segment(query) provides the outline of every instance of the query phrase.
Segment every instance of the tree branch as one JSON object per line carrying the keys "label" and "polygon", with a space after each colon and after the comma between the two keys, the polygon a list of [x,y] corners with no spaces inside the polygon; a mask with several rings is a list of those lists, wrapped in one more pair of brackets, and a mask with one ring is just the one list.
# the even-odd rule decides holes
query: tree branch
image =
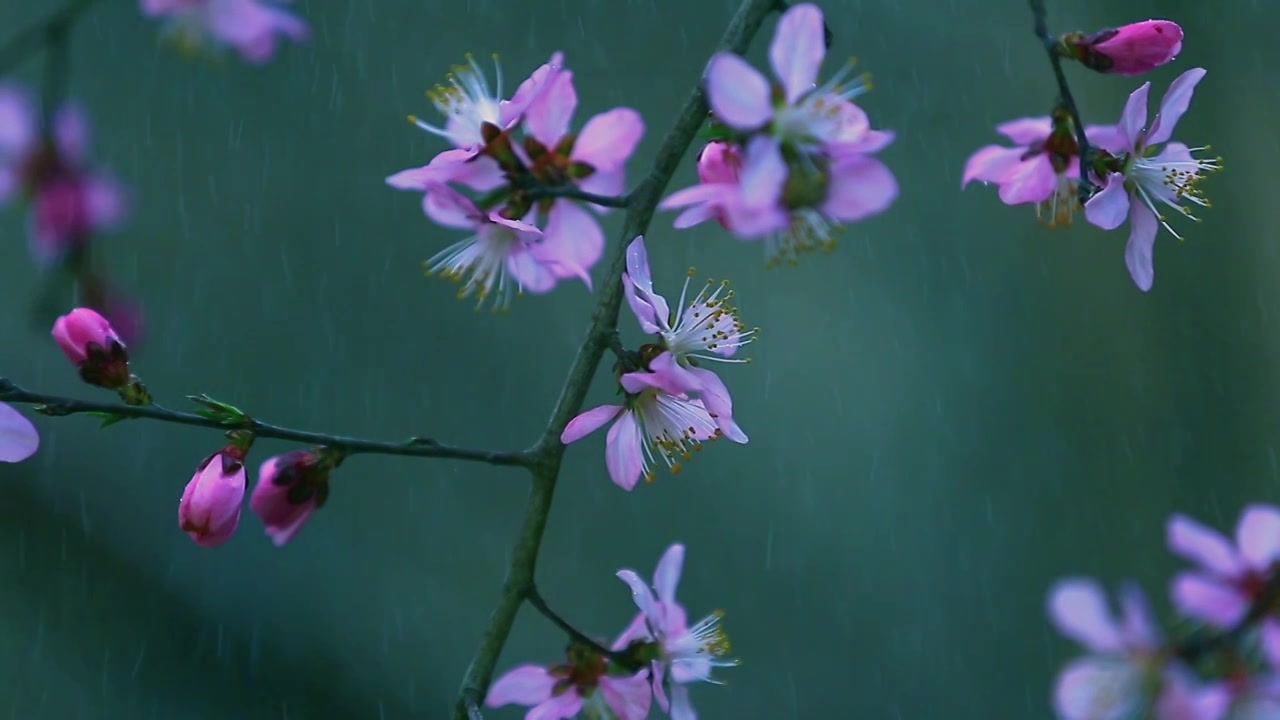
{"label": "tree branch", "polygon": [[97,2],[97,0],[73,0],[66,5],[37,22],[14,35],[7,43],[0,47],[0,75],[6,74],[13,68],[60,34],[64,36],[84,12]]}
{"label": "tree branch", "polygon": [[243,423],[225,422],[195,414],[171,410],[157,405],[134,406],[117,403],[96,402],[30,392],[0,376],[0,402],[36,405],[37,412],[52,416],[95,413],[134,419],[148,419],[177,424],[229,430],[247,430],[259,438],[271,438],[331,447],[346,455],[373,454],[427,457],[475,461],[502,466],[530,466],[533,458],[526,452],[498,452],[449,447],[429,438],[415,437],[400,443],[386,442],[291,429],[248,418]]}
{"label": "tree branch", "polygon": [[1028,0],[1034,19],[1034,33],[1043,45],[1047,53],[1055,78],[1059,93],[1059,101],[1067,110],[1074,124],[1081,169],[1078,187],[1078,195],[1082,204],[1090,198],[1096,188],[1088,176],[1088,165],[1093,152],[1089,144],[1081,117],[1062,66],[1062,58],[1056,50],[1056,42],[1050,34],[1048,30],[1045,0]]}
{"label": "tree branch", "polygon": [[[615,329],[623,295],[621,283],[617,281],[625,269],[626,249],[631,240],[647,230],[662,194],[710,111],[699,80],[657,153],[648,177],[630,195],[620,241],[614,248],[604,276],[611,279],[601,284],[591,321],[541,439],[532,449],[533,479],[522,526],[516,540],[500,599],[464,678],[453,716],[454,720],[467,720],[466,699],[468,691],[483,697],[491,682],[496,664],[520,606],[533,590],[537,559],[565,449],[559,438],[570,419],[580,411],[592,380]],[[743,53],[767,17],[776,7],[776,0],[743,0],[721,39],[717,50]]]}
{"label": "tree branch", "polygon": [[591,648],[596,653],[621,666],[637,672],[641,667],[624,654],[609,649],[577,629],[552,610],[545,601],[535,585],[527,591],[526,601],[570,637],[577,644]]}
{"label": "tree branch", "polygon": [[630,195],[616,196],[606,196],[585,192],[573,186],[566,185],[550,187],[540,186],[530,188],[527,192],[529,199],[534,201],[546,198],[558,198],[578,200],[591,203],[605,207],[618,208],[626,208],[629,203]]}

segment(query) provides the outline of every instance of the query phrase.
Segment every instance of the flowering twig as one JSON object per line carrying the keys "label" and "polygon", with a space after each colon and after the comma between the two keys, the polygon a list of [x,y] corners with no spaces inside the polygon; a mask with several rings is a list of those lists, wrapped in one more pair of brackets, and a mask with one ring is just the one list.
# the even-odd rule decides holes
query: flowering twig
{"label": "flowering twig", "polygon": [[[620,241],[614,248],[604,276],[614,280],[601,285],[588,330],[567,376],[560,395],[541,439],[530,451],[533,480],[521,528],[513,547],[507,575],[497,604],[465,676],[453,716],[454,720],[468,720],[467,705],[468,692],[483,696],[491,683],[495,666],[520,606],[533,593],[536,564],[565,449],[560,437],[568,422],[582,409],[588,389],[614,333],[623,296],[620,278],[626,267],[626,248],[630,240],[646,232],[663,192],[708,115],[709,106],[700,83],[694,89],[658,151],[648,176],[630,195]],[[743,54],[768,15],[777,8],[775,0],[743,0],[721,39],[719,49]]]}
{"label": "flowering twig", "polygon": [[1028,0],[1034,19],[1034,33],[1045,47],[1058,87],[1060,104],[1067,110],[1073,122],[1082,172],[1079,181],[1079,196],[1081,204],[1090,198],[1096,188],[1082,169],[1088,167],[1092,154],[1080,114],[1062,67],[1062,58],[1057,49],[1057,43],[1048,31],[1045,0]]}
{"label": "flowering twig", "polygon": [[73,0],[66,5],[18,33],[7,43],[0,47],[0,74],[7,72],[35,52],[49,44],[54,44],[59,36],[64,37],[81,15],[98,1],[96,0]]}
{"label": "flowering twig", "polygon": [[93,414],[110,418],[132,419],[141,418],[171,423],[229,430],[245,430],[260,438],[271,438],[330,447],[344,455],[367,454],[395,455],[467,460],[503,466],[529,466],[532,460],[527,453],[484,451],[447,446],[429,438],[415,437],[403,442],[387,442],[290,429],[246,417],[242,422],[229,422],[196,414],[172,410],[156,405],[140,405],[87,401],[27,391],[0,376],[0,401],[34,405],[37,412],[52,416],[79,414]]}
{"label": "flowering twig", "polygon": [[538,200],[546,198],[562,198],[582,201],[606,207],[617,208],[627,208],[630,201],[631,195],[614,196],[606,196],[585,192],[573,186],[565,185],[564,186],[538,187],[532,188],[526,192],[530,200]]}

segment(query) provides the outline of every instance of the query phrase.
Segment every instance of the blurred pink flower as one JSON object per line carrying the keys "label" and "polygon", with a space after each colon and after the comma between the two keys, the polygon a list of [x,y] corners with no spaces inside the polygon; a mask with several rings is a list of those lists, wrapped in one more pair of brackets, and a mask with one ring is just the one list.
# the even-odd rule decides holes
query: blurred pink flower
{"label": "blurred pink flower", "polygon": [[28,242],[32,258],[44,268],[63,257],[73,246],[85,242],[89,233],[116,228],[126,215],[124,195],[116,180],[108,174],[86,170],[89,142],[89,126],[84,114],[73,104],[64,105],[55,115],[48,140],[42,137],[37,105],[26,90],[12,83],[0,83],[0,205],[6,204],[19,194],[30,198],[33,204],[28,219]]}
{"label": "blurred pink flower", "polygon": [[[615,717],[619,720],[645,720],[649,714],[651,695],[647,669],[630,676],[615,676],[610,674],[607,659],[587,649],[571,645],[566,663],[547,666],[527,664],[514,668],[495,680],[486,697],[485,704],[490,707],[516,704],[532,707],[526,717],[547,720],[576,717],[582,712],[587,717]],[[626,634],[612,645],[613,651],[626,648]]]}
{"label": "blurred pink flower", "polygon": [[[1045,116],[1008,121],[997,126],[995,130],[1010,140],[1016,147],[989,145],[974,152],[966,163],[962,180],[962,189],[974,180],[998,184],[1000,201],[1010,205],[1034,202],[1038,219],[1042,217],[1047,205],[1048,226],[1070,225],[1075,211],[1079,204],[1077,186],[1079,175],[1078,145],[1070,118],[1064,116],[1055,124],[1054,118]],[[1115,136],[1116,131],[1113,126],[1087,126],[1086,137],[1092,144]]]}
{"label": "blurred pink flower", "polygon": [[235,49],[245,61],[262,64],[273,56],[279,35],[299,42],[308,36],[308,25],[296,15],[279,6],[289,0],[274,2],[267,0],[140,0],[141,11],[148,16],[168,19],[165,35],[174,40],[185,50],[195,52],[206,50],[211,46],[224,45]]}
{"label": "blurred pink flower", "polygon": [[[591,117],[579,133],[570,134],[570,124],[578,102],[571,71],[562,68],[529,105],[524,119],[526,163],[534,177],[547,186],[572,185],[587,193],[616,197],[625,192],[625,163],[634,151],[644,132],[644,124],[638,112],[629,108],[617,108]],[[588,270],[600,259],[604,245],[604,234],[597,220],[576,201],[565,199],[549,199],[539,203],[524,220],[541,225],[548,241],[573,251],[572,267]],[[590,205],[596,212],[606,212],[606,208]],[[588,275],[583,278],[590,285]]]}
{"label": "blurred pink flower", "polygon": [[429,190],[424,200],[425,211],[430,218],[441,225],[473,231],[473,235],[447,248],[426,261],[429,274],[440,273],[448,279],[464,283],[457,296],[461,299],[475,294],[479,307],[490,299],[494,310],[507,309],[513,296],[521,292],[546,293],[554,287],[557,276],[563,276],[563,269],[575,261],[572,250],[549,243],[538,228],[523,222],[502,217],[497,211],[485,213],[466,197],[444,185],[436,185]]}
{"label": "blurred pink flower", "polygon": [[672,312],[665,298],[654,290],[643,237],[637,237],[627,249],[627,269],[622,278],[628,302],[643,331],[658,336],[661,353],[649,362],[650,369],[673,378],[674,385],[685,393],[696,393],[724,436],[734,442],[745,443],[748,438],[732,418],[732,401],[727,388],[714,371],[696,365],[698,361],[744,363],[748,360],[733,358],[739,348],[753,342],[756,330],[740,323],[737,308],[728,303],[734,298],[726,283],[708,284],[693,298],[687,297],[690,275],[686,275],[679,301],[679,315]]}
{"label": "blurred pink flower", "polygon": [[829,154],[840,154],[840,146],[865,153],[865,145],[885,146],[889,143],[865,125],[865,115],[849,101],[870,89],[869,77],[865,74],[849,79],[852,62],[822,85],[817,85],[818,73],[826,54],[823,13],[815,4],[804,3],[790,7],[780,19],[769,49],[769,59],[777,80],[776,86],[740,56],[727,52],[717,53],[708,63],[705,82],[709,102],[717,120],[734,129],[744,131],[760,130],[773,134],[783,142],[808,150],[821,149]]}
{"label": "blurred pink flower", "polygon": [[617,576],[630,587],[633,599],[640,611],[618,642],[622,648],[632,641],[654,642],[658,647],[658,658],[652,662],[652,689],[660,707],[675,720],[692,720],[697,717],[689,697],[688,685],[697,682],[719,683],[710,676],[715,668],[736,666],[740,661],[725,658],[730,651],[729,640],[720,624],[722,612],[716,611],[689,627],[685,609],[677,601],[675,596],[682,570],[685,548],[680,544],[673,544],[664,553],[658,564],[653,577],[653,589],[631,569],[618,570]]}
{"label": "blurred pink flower", "polygon": [[1053,702],[1056,714],[1065,720],[1125,720],[1154,703],[1153,720],[1218,720],[1229,706],[1230,695],[1222,685],[1200,685],[1185,669],[1171,661],[1162,651],[1163,638],[1155,624],[1141,591],[1134,585],[1125,585],[1120,592],[1120,617],[1113,616],[1109,610],[1105,594],[1097,582],[1081,578],[1068,578],[1058,582],[1050,592],[1048,608],[1050,619],[1062,634],[1083,645],[1090,653],[1070,662],[1057,676]]}
{"label": "blurred pink flower", "polygon": [[649,483],[655,478],[651,467],[656,455],[675,473],[681,469],[681,461],[689,459],[702,443],[717,438],[722,434],[715,419],[709,413],[701,400],[687,396],[677,385],[668,368],[667,372],[635,372],[621,375],[620,382],[627,395],[624,405],[603,405],[583,412],[569,422],[561,436],[561,443],[572,443],[613,421],[606,439],[606,466],[613,482],[626,490],[631,490],[642,476]]}
{"label": "blurred pink flower", "polygon": [[1070,52],[1073,57],[1089,68],[1100,72],[1130,76],[1146,73],[1171,61],[1180,52],[1184,35],[1179,25],[1169,20],[1152,19],[1122,26],[1118,28],[1109,28],[1087,36],[1082,33],[1070,33],[1063,37],[1062,43]]}
{"label": "blurred pink flower", "polygon": [[86,383],[113,390],[121,388],[128,384],[131,378],[127,350],[122,340],[108,321],[92,309],[80,307],[57,319],[50,333],[68,360],[78,369],[81,377]]}
{"label": "blurred pink flower", "polygon": [[[1265,591],[1268,584],[1276,582],[1280,552],[1280,509],[1265,505],[1253,505],[1244,509],[1236,528],[1234,545],[1219,533],[1183,515],[1174,515],[1167,524],[1167,544],[1175,554],[1197,563],[1199,569],[1179,573],[1170,587],[1173,600],[1180,612],[1222,628],[1229,628],[1241,620]],[[1275,668],[1280,669],[1280,621],[1268,615],[1259,622],[1262,650]]]}
{"label": "blurred pink flower", "polygon": [[496,85],[491,89],[484,72],[472,56],[468,55],[466,64],[453,66],[448,77],[448,85],[438,85],[427,94],[437,109],[447,119],[443,127],[430,124],[412,115],[408,119],[420,128],[450,141],[456,148],[474,154],[485,146],[483,125],[491,125],[498,130],[509,130],[519,123],[531,103],[535,101],[561,70],[563,63],[563,54],[556,51],[548,62],[538,68],[519,86],[511,99],[503,99],[503,74],[496,55],[493,56],[496,78]]}
{"label": "blurred pink flower", "polygon": [[[1089,223],[1110,231],[1129,221],[1130,233],[1125,252],[1126,264],[1136,285],[1143,291],[1150,290],[1154,282],[1153,247],[1158,228],[1162,226],[1176,238],[1182,239],[1163,218],[1161,205],[1196,220],[1183,201],[1206,207],[1210,204],[1199,191],[1198,184],[1208,173],[1221,169],[1221,158],[1196,158],[1191,154],[1208,148],[1189,148],[1183,144],[1169,141],[1177,122],[1188,108],[1195,88],[1207,71],[1193,67],[1174,80],[1162,100],[1160,110],[1153,122],[1147,127],[1147,105],[1150,83],[1145,83],[1130,95],[1113,139],[1098,145],[1113,155],[1106,168],[1104,188],[1085,203],[1084,210]],[[1153,154],[1150,150],[1163,143],[1163,149]]]}
{"label": "blurred pink flower", "polygon": [[0,402],[0,462],[13,463],[21,462],[34,454],[39,446],[39,435],[32,423],[16,410],[7,404]]}
{"label": "blurred pink flower", "polygon": [[207,547],[219,546],[228,541],[238,527],[246,484],[243,452],[234,447],[228,447],[210,456],[203,461],[184,490],[179,506],[178,516],[181,529],[189,535],[196,544]]}
{"label": "blurred pink flower", "polygon": [[328,495],[329,467],[317,451],[301,450],[269,458],[260,467],[257,481],[250,499],[250,509],[264,524],[266,533],[277,547],[287,544],[305,524],[315,510],[323,505]]}

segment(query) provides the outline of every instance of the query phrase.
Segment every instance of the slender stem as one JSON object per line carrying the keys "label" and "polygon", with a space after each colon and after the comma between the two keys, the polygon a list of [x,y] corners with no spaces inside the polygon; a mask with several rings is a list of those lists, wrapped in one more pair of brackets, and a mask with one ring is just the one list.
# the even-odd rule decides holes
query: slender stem
{"label": "slender stem", "polygon": [[472,691],[463,693],[463,700],[465,707],[467,720],[483,720],[482,714],[479,708],[479,701],[475,692]]}
{"label": "slender stem", "polygon": [[19,32],[0,48],[0,75],[6,74],[15,66],[46,45],[53,33],[68,30],[86,10],[99,0],[72,0],[68,4]]}
{"label": "slender stem", "polygon": [[[452,719],[467,720],[466,699],[468,691],[483,697],[491,682],[496,664],[520,606],[533,588],[538,555],[565,449],[559,438],[567,423],[581,410],[592,380],[615,329],[623,295],[620,282],[602,283],[587,332],[568,374],[558,400],[540,440],[532,450],[533,480],[522,526],[513,547],[507,575],[497,605],[464,678]],[[626,249],[631,240],[647,230],[660,198],[708,114],[709,107],[699,82],[692,92],[657,153],[648,177],[630,194],[619,243],[614,248],[604,277],[619,278],[625,269]],[[775,8],[776,0],[743,0],[721,39],[718,49],[742,54],[767,17]]]}
{"label": "slender stem", "polygon": [[617,208],[624,208],[628,206],[629,196],[609,196],[599,195],[582,191],[575,187],[566,185],[562,186],[546,187],[541,186],[529,189],[527,194],[531,200],[537,200],[545,198],[559,198],[579,200],[606,207]]}
{"label": "slender stem", "polygon": [[527,602],[549,620],[568,635],[576,643],[590,648],[600,655],[624,667],[638,671],[641,667],[625,655],[614,651],[606,647],[577,629],[552,610],[541,595],[536,586],[529,588],[526,597]]}
{"label": "slender stem", "polygon": [[117,403],[87,401],[27,391],[0,376],[0,401],[41,406],[36,411],[53,416],[94,413],[130,418],[143,418],[171,423],[227,430],[245,429],[260,438],[271,438],[330,447],[341,451],[344,455],[373,454],[427,457],[475,461],[502,466],[529,466],[533,460],[526,452],[501,452],[474,450],[449,446],[428,438],[415,437],[403,442],[386,442],[292,429],[252,419],[242,423],[227,423],[195,414],[171,410],[157,405],[134,406]]}
{"label": "slender stem", "polygon": [[1047,11],[1044,0],[1028,0],[1034,19],[1034,33],[1045,47],[1056,81],[1062,106],[1066,108],[1072,119],[1074,125],[1081,167],[1079,183],[1079,196],[1081,204],[1091,197],[1096,187],[1089,178],[1087,168],[1093,152],[1088,142],[1084,125],[1062,66],[1062,57],[1056,52],[1056,42],[1048,31],[1047,18]]}

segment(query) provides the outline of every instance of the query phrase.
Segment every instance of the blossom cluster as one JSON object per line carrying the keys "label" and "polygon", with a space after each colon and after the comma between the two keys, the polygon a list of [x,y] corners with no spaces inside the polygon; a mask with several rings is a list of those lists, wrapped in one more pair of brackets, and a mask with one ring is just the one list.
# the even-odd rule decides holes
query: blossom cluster
{"label": "blossom cluster", "polygon": [[[1171,139],[1176,125],[1187,110],[1196,87],[1207,71],[1193,67],[1171,82],[1154,119],[1148,124],[1148,81],[1131,93],[1117,125],[1091,125],[1078,132],[1073,106],[1061,100],[1049,116],[1012,120],[995,128],[1012,143],[1012,147],[992,145],[981,148],[968,158],[962,177],[962,187],[974,180],[999,185],[999,198],[1006,204],[1035,204],[1038,217],[1051,227],[1070,224],[1084,196],[1083,209],[1087,221],[1104,230],[1114,230],[1128,222],[1129,232],[1124,258],[1133,282],[1143,291],[1151,290],[1154,280],[1153,252],[1155,239],[1161,226],[1179,241],[1183,237],[1169,224],[1166,213],[1172,211],[1197,221],[1193,208],[1210,206],[1200,190],[1202,179],[1221,168],[1221,158],[1200,156],[1208,147],[1191,147]],[[1059,42],[1059,52],[1099,71],[1137,76],[1172,60],[1182,49],[1183,32],[1177,24],[1166,20],[1149,20],[1089,35],[1068,32]],[[1089,150],[1082,159],[1081,138]]]}
{"label": "blossom cluster", "polygon": [[1187,516],[1175,515],[1167,522],[1166,535],[1169,550],[1194,564],[1174,577],[1169,589],[1174,607],[1192,623],[1193,631],[1174,641],[1159,629],[1141,591],[1131,582],[1120,588],[1118,617],[1109,612],[1101,584],[1086,578],[1070,578],[1059,581],[1049,594],[1048,610],[1051,620],[1064,635],[1080,643],[1088,653],[1070,662],[1058,676],[1054,697],[1055,711],[1066,720],[1117,720],[1139,716],[1162,720],[1258,720],[1280,716],[1280,621],[1274,615],[1280,596],[1280,508],[1254,504],[1243,511],[1232,540]]}
{"label": "blossom cluster", "polygon": [[715,611],[690,626],[685,608],[676,600],[676,591],[683,568],[685,547],[675,543],[663,554],[655,570],[651,587],[633,569],[618,570],[617,575],[630,589],[639,612],[607,649],[595,644],[571,643],[564,662],[548,665],[525,664],[514,668],[494,682],[485,703],[493,708],[513,704],[532,707],[526,718],[558,719],[575,717],[581,712],[587,717],[614,717],[618,720],[645,720],[654,702],[676,720],[696,720],[688,686],[701,682],[718,683],[711,675],[715,668],[737,666],[738,660],[727,657],[731,646],[721,624],[722,612]]}

